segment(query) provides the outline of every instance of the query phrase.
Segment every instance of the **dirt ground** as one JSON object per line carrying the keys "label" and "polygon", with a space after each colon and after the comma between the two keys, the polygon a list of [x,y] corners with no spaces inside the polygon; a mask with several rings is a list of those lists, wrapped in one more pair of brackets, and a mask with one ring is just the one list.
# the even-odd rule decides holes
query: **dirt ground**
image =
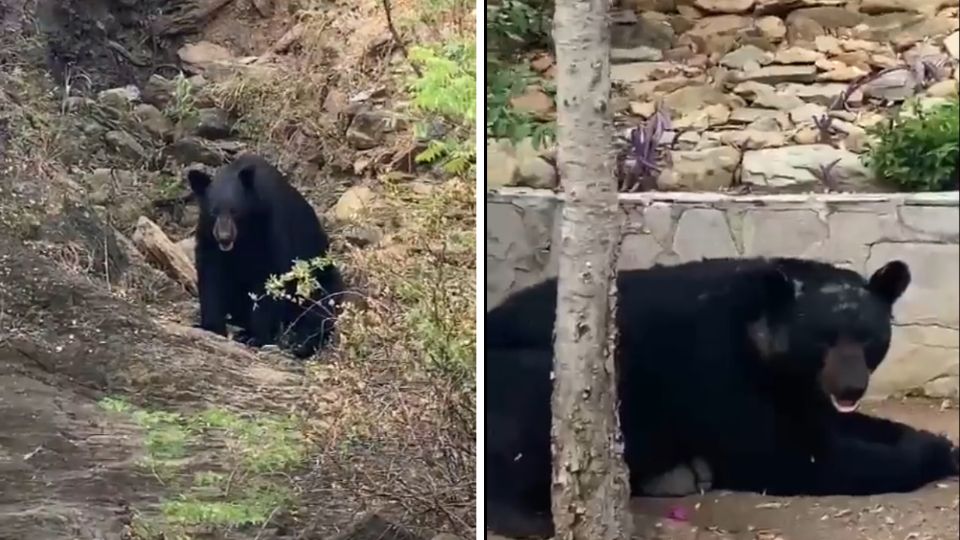
{"label": "dirt ground", "polygon": [[[930,485],[917,492],[905,494],[888,494],[866,497],[808,497],[796,498],[768,497],[754,494],[710,492],[704,495],[673,499],[635,499],[631,502],[637,533],[634,537],[649,540],[939,540],[956,539],[960,533],[958,481],[953,480]],[[870,406],[872,412],[936,432],[944,432],[956,441],[960,432],[960,413],[954,408],[941,410],[937,405],[924,401],[887,401]],[[498,535],[488,535],[488,540],[503,540]],[[672,520],[668,516],[681,517],[682,521]]]}

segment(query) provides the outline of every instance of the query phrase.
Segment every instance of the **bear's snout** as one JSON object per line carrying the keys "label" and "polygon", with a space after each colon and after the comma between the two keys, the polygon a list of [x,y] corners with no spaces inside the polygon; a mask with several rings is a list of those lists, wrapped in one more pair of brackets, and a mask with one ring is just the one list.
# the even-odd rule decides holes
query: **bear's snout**
{"label": "bear's snout", "polygon": [[214,224],[213,231],[213,235],[221,251],[228,252],[233,248],[237,235],[237,229],[235,221],[231,218],[227,216],[218,216]]}
{"label": "bear's snout", "polygon": [[870,371],[866,363],[862,345],[851,340],[841,339],[832,347],[827,350],[824,360],[820,380],[823,391],[829,398],[836,410],[842,413],[846,413],[855,411],[866,391],[870,376]]}

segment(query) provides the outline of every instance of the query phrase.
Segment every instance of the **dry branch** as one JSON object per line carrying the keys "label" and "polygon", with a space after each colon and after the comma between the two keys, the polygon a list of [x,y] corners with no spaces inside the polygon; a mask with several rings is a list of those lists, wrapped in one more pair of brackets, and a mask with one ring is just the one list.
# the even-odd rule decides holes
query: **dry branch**
{"label": "dry branch", "polygon": [[137,248],[142,252],[148,261],[157,266],[165,273],[184,287],[192,294],[196,295],[198,291],[196,269],[182,249],[176,244],[162,231],[160,227],[146,217],[141,216],[138,220],[132,239]]}

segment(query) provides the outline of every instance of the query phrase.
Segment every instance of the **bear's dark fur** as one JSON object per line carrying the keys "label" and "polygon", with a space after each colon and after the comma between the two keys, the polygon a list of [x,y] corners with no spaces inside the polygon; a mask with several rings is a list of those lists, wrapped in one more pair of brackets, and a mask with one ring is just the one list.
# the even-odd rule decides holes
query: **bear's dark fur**
{"label": "bear's dark fur", "polygon": [[[275,167],[257,155],[245,154],[219,169],[213,178],[198,169],[187,172],[187,180],[201,210],[196,233],[196,261],[198,274],[201,318],[200,328],[226,336],[227,316],[232,324],[243,329],[238,339],[255,347],[279,342],[299,358],[308,357],[323,345],[332,331],[337,311],[338,295],[344,290],[341,276],[333,264],[313,273],[319,286],[311,302],[299,302],[265,296],[265,284],[271,275],[280,276],[291,269],[295,260],[307,261],[327,254],[329,241],[312,207]],[[251,297],[251,293],[259,299],[255,303]]]}
{"label": "bear's dark fur", "polygon": [[[715,259],[618,274],[618,380],[621,425],[632,493],[639,494],[642,482],[701,456],[713,471],[713,488],[791,495],[865,494],[908,491],[958,473],[958,448],[944,437],[853,411],[867,387],[870,376],[886,355],[891,335],[892,307],[911,281],[908,267],[900,261],[889,262],[866,280],[855,272],[814,261],[783,259]],[[557,281],[553,279],[516,293],[486,315],[485,327],[485,457],[488,522],[495,528],[518,512],[549,517],[551,472],[550,448],[552,343]]]}

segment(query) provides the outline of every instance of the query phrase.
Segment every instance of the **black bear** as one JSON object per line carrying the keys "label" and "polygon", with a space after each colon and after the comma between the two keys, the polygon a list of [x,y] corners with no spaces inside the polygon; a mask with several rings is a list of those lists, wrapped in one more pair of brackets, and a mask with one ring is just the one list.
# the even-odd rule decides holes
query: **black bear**
{"label": "black bear", "polygon": [[[227,316],[233,325],[242,328],[236,339],[253,346],[280,343],[300,359],[310,356],[326,342],[333,328],[343,284],[339,271],[331,264],[315,270],[313,277],[318,285],[310,302],[275,299],[265,294],[265,285],[270,276],[279,276],[291,270],[295,260],[307,261],[327,255],[329,241],[312,207],[275,167],[259,156],[245,153],[219,169],[213,177],[197,169],[187,172],[187,180],[200,208],[195,247],[200,303],[200,328],[226,336]],[[291,295],[296,285],[291,283],[285,292]]]}
{"label": "black bear", "polygon": [[[892,309],[912,279],[906,263],[891,261],[865,279],[855,272],[819,262],[788,258],[768,259],[714,259],[619,273],[618,280],[618,387],[625,460],[629,470],[631,491],[639,495],[646,480],[701,457],[712,472],[713,488],[785,495],[866,494],[909,491],[958,473],[958,448],[945,437],[855,412],[873,372],[886,355],[891,337]],[[487,521],[495,530],[512,535],[519,515],[549,528],[551,469],[550,447],[552,343],[557,281],[553,279],[518,292],[487,313],[485,325],[485,379]]]}

